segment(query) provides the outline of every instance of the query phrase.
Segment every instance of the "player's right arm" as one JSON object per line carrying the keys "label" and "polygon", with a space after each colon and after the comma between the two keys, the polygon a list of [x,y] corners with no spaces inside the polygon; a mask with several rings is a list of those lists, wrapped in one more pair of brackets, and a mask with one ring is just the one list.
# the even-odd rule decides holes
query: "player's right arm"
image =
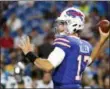
{"label": "player's right arm", "polygon": [[91,55],[92,62],[97,58],[100,53],[100,51],[104,43],[105,43],[109,36],[109,30],[108,33],[106,33],[102,32],[101,28],[99,27],[100,38],[96,45],[93,49]]}

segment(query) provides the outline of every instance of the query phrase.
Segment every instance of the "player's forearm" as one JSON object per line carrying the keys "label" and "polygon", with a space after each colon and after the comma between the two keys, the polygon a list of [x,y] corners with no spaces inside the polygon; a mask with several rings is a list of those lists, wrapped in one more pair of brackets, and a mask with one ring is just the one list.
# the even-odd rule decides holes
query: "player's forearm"
{"label": "player's forearm", "polygon": [[53,68],[52,64],[46,59],[41,59],[39,58],[35,60],[34,63],[37,67],[43,70],[43,71],[50,72]]}
{"label": "player's forearm", "polygon": [[43,70],[47,72],[51,71],[53,69],[53,65],[46,59],[42,59],[37,56],[35,56],[32,52],[28,52],[26,55],[26,56],[30,62],[34,63],[36,66]]}
{"label": "player's forearm", "polygon": [[96,58],[97,57],[99,56],[100,52],[100,51],[102,47],[105,42],[105,40],[99,40],[99,42],[97,42],[96,46],[94,48],[91,54],[91,58],[93,62]]}

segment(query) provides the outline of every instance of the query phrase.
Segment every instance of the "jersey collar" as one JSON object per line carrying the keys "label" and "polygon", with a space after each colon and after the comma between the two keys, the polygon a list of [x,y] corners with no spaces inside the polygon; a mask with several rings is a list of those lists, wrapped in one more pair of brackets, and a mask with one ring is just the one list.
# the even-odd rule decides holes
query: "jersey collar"
{"label": "jersey collar", "polygon": [[70,36],[68,37],[72,37],[77,39],[81,39],[79,37],[75,36]]}

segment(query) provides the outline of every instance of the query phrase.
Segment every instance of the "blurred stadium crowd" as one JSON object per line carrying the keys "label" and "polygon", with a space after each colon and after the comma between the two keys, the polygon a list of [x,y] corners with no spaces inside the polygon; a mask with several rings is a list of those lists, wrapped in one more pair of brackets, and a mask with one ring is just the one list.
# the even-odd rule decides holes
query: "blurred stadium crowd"
{"label": "blurred stadium crowd", "polygon": [[[53,44],[54,38],[54,34],[52,30],[53,26],[53,24],[57,16],[59,16],[60,12],[66,8],[72,6],[76,7],[83,11],[86,16],[85,23],[85,27],[82,33],[81,34],[81,38],[87,40],[94,46],[96,43],[99,37],[98,29],[96,28],[96,24],[102,19],[109,19],[110,21],[110,12],[109,10],[110,2],[104,1],[101,2],[97,1],[67,1],[15,1],[10,1],[12,2],[6,1],[2,2],[1,0],[0,5],[0,74],[1,78],[0,87],[3,88],[33,88],[53,88],[53,85],[50,73],[46,73],[37,68],[34,64],[29,63],[27,60],[23,60],[24,56],[22,52],[17,46],[18,43],[19,45],[19,39],[20,39],[28,35],[29,35],[32,43],[34,47],[34,53],[40,57],[45,58],[47,58],[49,54],[53,49],[52,42]],[[84,87],[101,88],[110,88],[109,81],[110,83],[110,75],[109,66],[110,60],[109,56],[110,54],[109,49],[110,51],[109,44],[109,40],[108,40],[101,51],[100,54],[97,59],[91,66],[87,68],[83,74],[82,79],[82,84]]]}

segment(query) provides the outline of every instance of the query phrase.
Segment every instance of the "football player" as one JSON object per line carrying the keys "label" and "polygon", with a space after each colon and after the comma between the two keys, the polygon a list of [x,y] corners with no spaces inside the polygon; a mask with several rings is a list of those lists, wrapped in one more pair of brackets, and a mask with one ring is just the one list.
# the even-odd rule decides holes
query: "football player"
{"label": "football player", "polygon": [[54,84],[54,88],[74,88],[76,89],[81,87],[81,78],[82,74],[87,66],[91,64],[94,60],[98,56],[100,52],[99,52],[101,48],[107,39],[109,35],[109,32],[107,33],[102,32],[101,28],[99,28],[100,36],[100,38],[95,47],[93,49],[90,43],[86,41],[81,39],[79,36],[79,32],[83,30],[84,26],[84,21],[85,17],[83,13],[79,10],[73,7],[69,8],[68,8],[61,13],[61,15],[57,18],[56,22],[57,22],[56,26],[57,34],[59,34],[55,40],[53,44],[55,47],[53,51],[52,51],[47,59],[43,60],[42,59],[42,58],[37,57],[33,54],[31,49],[32,49],[29,38],[28,36],[26,40],[22,39],[20,44],[19,45],[19,46],[22,50],[28,59],[41,69],[48,72],[54,69],[54,72],[52,73],[52,77]]}

